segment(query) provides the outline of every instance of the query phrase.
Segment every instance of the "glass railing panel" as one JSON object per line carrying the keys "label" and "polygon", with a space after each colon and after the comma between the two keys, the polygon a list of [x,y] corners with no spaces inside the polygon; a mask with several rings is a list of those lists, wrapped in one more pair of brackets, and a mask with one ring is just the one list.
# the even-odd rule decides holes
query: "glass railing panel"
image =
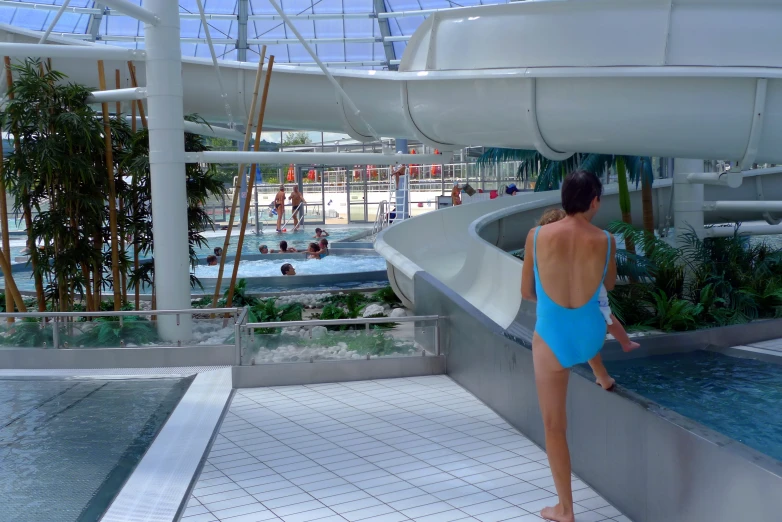
{"label": "glass railing panel", "polygon": [[4,319],[0,325],[0,349],[46,348],[54,348],[55,344],[54,337],[54,326],[52,322],[45,322],[40,319],[26,319],[24,320],[17,320],[13,323],[7,323]]}
{"label": "glass railing panel", "polygon": [[246,329],[242,339],[243,356],[241,361],[244,365],[345,360],[362,360],[395,357],[415,357],[436,355],[436,325],[431,322],[419,324],[407,323],[382,325],[374,325],[368,330],[364,325],[323,326],[263,329]]}

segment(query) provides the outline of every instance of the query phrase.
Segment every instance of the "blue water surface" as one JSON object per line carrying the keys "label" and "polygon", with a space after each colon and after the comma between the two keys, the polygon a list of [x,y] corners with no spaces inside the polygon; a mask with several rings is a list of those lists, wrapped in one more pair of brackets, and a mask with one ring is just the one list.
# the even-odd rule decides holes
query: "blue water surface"
{"label": "blue water surface", "polygon": [[190,379],[171,378],[149,379],[35,379],[0,379],[0,520],[19,522],[89,522],[98,521],[148,448],[189,385]]}
{"label": "blue water surface", "polygon": [[606,361],[607,368],[621,385],[664,406],[774,458],[782,461],[782,365],[704,351],[697,351],[689,353],[654,356],[646,358],[615,361]]}

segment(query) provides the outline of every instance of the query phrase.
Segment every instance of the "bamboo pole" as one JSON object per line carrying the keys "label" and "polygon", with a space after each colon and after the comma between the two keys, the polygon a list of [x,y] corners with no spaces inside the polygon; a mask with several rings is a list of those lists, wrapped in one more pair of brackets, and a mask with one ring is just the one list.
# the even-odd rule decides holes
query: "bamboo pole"
{"label": "bamboo pole", "polygon": [[[135,226],[136,220],[136,214],[137,202],[133,202],[133,209],[132,207],[134,225],[133,230],[133,239],[134,271],[137,272],[139,268],[139,258],[138,237],[138,233]],[[135,103],[131,103],[131,129],[133,134],[135,135],[137,130],[136,117],[136,109],[137,105]],[[139,310],[140,304],[140,288],[138,284],[135,284],[134,295],[135,310]],[[137,178],[134,174],[132,182],[133,184],[133,189],[132,193],[136,195],[137,185]]]}
{"label": "bamboo pole", "polygon": [[6,300],[10,294],[11,298],[15,303],[20,312],[27,312],[27,310],[23,300],[13,278],[11,267],[7,257],[5,256],[11,253],[6,254],[6,250],[0,250],[0,267],[3,273],[5,282]]}
{"label": "bamboo pole", "polygon": [[[137,82],[135,67],[132,61],[127,62],[128,65],[131,83],[131,86],[135,88],[139,86]],[[147,121],[143,104],[142,100],[136,100],[143,128],[147,128]]]}
{"label": "bamboo pole", "polygon": [[[119,311],[121,307],[121,302],[122,296],[120,287],[121,281],[119,274],[119,257],[117,235],[117,219],[115,178],[113,160],[113,146],[111,136],[111,132],[108,103],[101,103],[102,108],[104,128],[104,138],[109,191],[109,208],[111,243],[112,275],[112,283],[114,299],[114,310]],[[104,66],[104,62],[100,59],[98,63],[99,85],[100,89],[106,91],[106,82]]]}
{"label": "bamboo pole", "polygon": [[[27,231],[27,245],[30,257],[30,260],[34,275],[38,310],[41,312],[45,311],[46,307],[42,276],[37,270],[37,262],[35,258],[36,251],[35,239],[31,236],[32,232],[32,217],[29,202],[26,201],[28,192],[24,187],[22,196],[23,200],[23,214]],[[10,57],[6,56],[4,62],[6,73],[7,95],[10,101],[14,99],[14,93],[12,92],[13,82]],[[14,132],[14,139],[15,151],[21,153],[21,144],[20,137],[18,132]]]}
{"label": "bamboo pole", "polygon": [[[234,262],[231,282],[229,287],[226,307],[232,307],[232,302],[234,289],[236,282],[246,228],[254,185],[256,164],[252,164],[250,170],[251,175],[248,183],[244,209]],[[268,62],[267,71],[264,82],[264,86],[256,131],[254,147],[255,152],[259,150],[265,112],[270,82],[274,61],[274,55],[271,55]]]}
{"label": "bamboo pole", "polygon": [[[244,175],[244,171],[245,165],[240,164],[238,168],[238,173],[234,189],[230,217],[223,246],[213,299],[212,307],[216,309],[220,295],[223,274],[233,226],[240,195],[241,185],[241,180]],[[249,148],[258,95],[260,86],[266,50],[265,44],[262,48],[254,85],[254,89],[252,97],[251,104],[243,145],[243,150],[247,151]]]}
{"label": "bamboo pole", "polygon": [[[126,217],[124,205],[124,198],[120,197],[119,200],[119,213],[122,217],[121,225],[118,233],[119,235],[119,248],[123,255],[126,256],[125,229],[124,225],[126,221]],[[123,306],[127,301],[127,271],[126,268],[122,270],[121,275],[122,289],[121,287],[122,301]],[[115,81],[116,89],[121,89],[121,77],[119,69],[115,69]],[[115,117],[119,120],[121,113],[121,102],[117,102]]]}
{"label": "bamboo pole", "polygon": [[[4,145],[1,135],[0,138],[0,220],[2,228],[2,250],[4,259],[10,264],[10,241],[8,227],[7,197],[6,190],[4,164],[4,153],[3,149]],[[8,312],[14,312],[14,299],[6,289],[5,298],[5,310]],[[14,317],[9,317],[6,321],[10,324],[14,322]],[[12,273],[4,274],[5,279],[12,277]]]}

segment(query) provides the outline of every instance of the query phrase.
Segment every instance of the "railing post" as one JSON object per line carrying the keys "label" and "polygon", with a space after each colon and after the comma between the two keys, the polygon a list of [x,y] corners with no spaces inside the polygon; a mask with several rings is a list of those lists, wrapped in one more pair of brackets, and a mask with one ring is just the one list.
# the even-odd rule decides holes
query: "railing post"
{"label": "railing post", "polygon": [[441,356],[440,335],[440,319],[438,316],[438,318],[435,322],[435,340],[436,352],[437,356]]}
{"label": "railing post", "polygon": [[59,329],[58,318],[54,317],[52,322],[53,332],[53,348],[55,349],[59,349]]}

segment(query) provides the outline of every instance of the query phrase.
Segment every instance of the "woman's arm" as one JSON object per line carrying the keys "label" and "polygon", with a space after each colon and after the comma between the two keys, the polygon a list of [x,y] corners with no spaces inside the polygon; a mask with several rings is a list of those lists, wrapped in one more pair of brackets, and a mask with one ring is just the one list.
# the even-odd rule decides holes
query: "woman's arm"
{"label": "woman's arm", "polygon": [[525,259],[523,263],[522,273],[521,290],[522,300],[536,302],[537,298],[535,289],[534,270],[534,237],[535,229],[533,228],[528,234],[525,244]]}
{"label": "woman's arm", "polygon": [[611,234],[610,254],[609,252],[608,266],[604,283],[605,288],[608,290],[612,290],[615,286],[617,275],[616,254],[617,250],[615,238]]}

